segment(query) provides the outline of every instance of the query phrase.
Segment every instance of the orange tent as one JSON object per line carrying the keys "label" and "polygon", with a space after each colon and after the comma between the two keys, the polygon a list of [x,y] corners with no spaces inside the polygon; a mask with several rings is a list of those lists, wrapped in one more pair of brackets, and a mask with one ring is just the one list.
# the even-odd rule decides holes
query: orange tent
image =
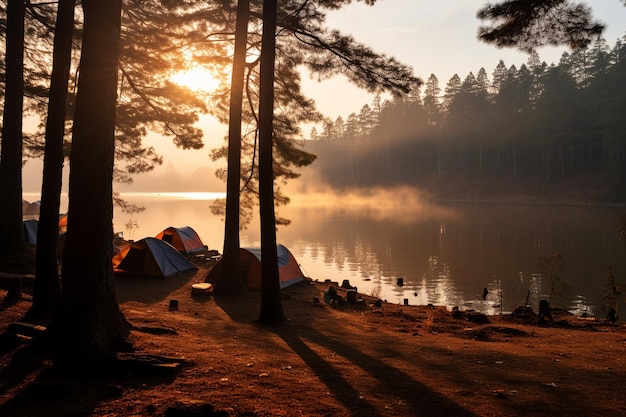
{"label": "orange tent", "polygon": [[[260,248],[240,248],[240,258],[242,265],[242,281],[247,288],[261,290],[261,252]],[[285,246],[279,244],[277,246],[279,269],[280,289],[285,288],[300,282],[307,280],[295,258]],[[221,259],[213,267],[209,272],[205,281],[211,283],[216,283],[221,267]]]}
{"label": "orange tent", "polygon": [[175,247],[180,252],[189,254],[198,252],[208,249],[206,247],[194,229],[188,226],[177,228],[170,226],[155,236],[156,238],[164,241]]}

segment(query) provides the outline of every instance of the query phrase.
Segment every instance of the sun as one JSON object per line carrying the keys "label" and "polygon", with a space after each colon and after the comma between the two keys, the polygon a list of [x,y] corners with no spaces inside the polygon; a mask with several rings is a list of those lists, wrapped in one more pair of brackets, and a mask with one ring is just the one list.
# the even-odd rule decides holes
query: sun
{"label": "sun", "polygon": [[209,93],[215,90],[219,86],[220,82],[211,72],[201,67],[195,67],[184,71],[180,71],[174,74],[170,77],[171,81],[178,85],[186,87],[194,91]]}

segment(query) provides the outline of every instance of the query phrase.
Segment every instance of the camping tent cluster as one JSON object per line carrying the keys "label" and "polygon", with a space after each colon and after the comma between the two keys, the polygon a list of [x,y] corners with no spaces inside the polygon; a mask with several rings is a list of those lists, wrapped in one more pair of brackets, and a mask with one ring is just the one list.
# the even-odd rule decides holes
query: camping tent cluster
{"label": "camping tent cluster", "polygon": [[[187,257],[208,250],[193,227],[168,227],[153,237],[147,237],[132,243],[121,250],[117,250],[112,260],[114,271],[117,275],[132,275],[165,278],[181,273],[198,269]],[[249,289],[261,289],[261,250],[257,248],[243,248],[239,250],[242,267],[242,281]],[[278,253],[280,284],[281,289],[307,280],[293,255],[285,246],[278,244],[277,249]],[[36,245],[38,220],[32,219],[24,221],[24,231],[27,243]],[[221,260],[216,263],[207,276],[206,282],[215,283],[221,267]],[[67,224],[67,215],[61,215],[59,226],[63,232]],[[64,240],[64,232],[59,237],[59,253],[61,253]]]}
{"label": "camping tent cluster", "polygon": [[[155,238],[145,238],[135,242],[118,253],[113,259],[114,270],[119,274],[127,274],[160,277],[165,278],[172,275],[191,270],[198,269],[185,257],[208,249],[193,228],[187,226],[178,228],[169,227],[157,234]],[[242,265],[242,282],[250,289],[261,289],[261,251],[257,248],[241,248],[240,253],[240,258]],[[279,265],[280,289],[284,288],[306,280],[305,276],[293,255],[285,246],[279,244],[277,248]],[[208,273],[205,282],[215,283],[221,268],[221,260],[219,260]]]}
{"label": "camping tent cluster", "polygon": [[207,249],[195,230],[188,226],[179,228],[168,227],[154,237],[147,237],[132,243],[114,256],[113,261],[114,271],[118,274],[138,275],[165,278],[180,273],[198,269],[185,256],[190,255]]}

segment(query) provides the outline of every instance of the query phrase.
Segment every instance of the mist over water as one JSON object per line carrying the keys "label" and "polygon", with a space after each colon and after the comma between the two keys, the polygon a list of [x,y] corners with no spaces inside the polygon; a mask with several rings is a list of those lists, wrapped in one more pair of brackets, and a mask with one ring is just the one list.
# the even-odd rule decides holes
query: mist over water
{"label": "mist over water", "polygon": [[[375,295],[394,303],[447,305],[490,313],[509,312],[527,301],[536,312],[539,300],[549,298],[551,283],[539,265],[539,258],[562,252],[564,262],[563,271],[558,271],[559,285],[552,304],[579,314],[585,311],[603,318],[607,314],[603,309],[607,265],[612,265],[617,280],[624,283],[626,275],[626,247],[617,234],[615,207],[460,203],[430,204],[419,194],[406,189],[372,190],[364,194],[317,192],[294,196],[290,205],[278,209],[280,215],[291,220],[291,225],[278,229],[278,241],[290,249],[308,276],[321,281],[328,279],[341,283],[346,279],[362,293]],[[148,193],[122,194],[128,202],[144,206],[147,210],[132,216],[115,209],[114,228],[126,238],[135,240],[154,235],[169,226],[191,226],[196,230],[206,245],[221,252],[223,247],[224,222],[212,214],[209,207],[216,195],[192,195]],[[260,242],[257,218],[241,234],[242,247],[258,247]],[[487,300],[482,300],[483,288],[488,288]],[[396,286],[398,278],[403,278],[404,286]]]}
{"label": "mist over water", "polygon": [[300,192],[295,195],[288,207],[278,209],[288,212],[294,208],[299,209],[313,209],[332,212],[336,215],[344,215],[354,217],[365,217],[375,220],[391,220],[398,223],[412,223],[421,222],[427,219],[438,219],[456,216],[455,211],[443,206],[430,203],[427,195],[411,187],[396,187],[392,188],[374,188],[354,190],[349,190],[341,193],[329,190],[310,190],[306,193]]}

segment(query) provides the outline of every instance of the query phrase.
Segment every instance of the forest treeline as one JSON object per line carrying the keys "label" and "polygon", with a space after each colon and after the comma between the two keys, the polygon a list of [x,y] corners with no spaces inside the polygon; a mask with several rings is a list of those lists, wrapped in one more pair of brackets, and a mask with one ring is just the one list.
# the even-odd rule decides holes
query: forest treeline
{"label": "forest treeline", "polygon": [[478,178],[482,181],[517,183],[532,181],[538,184],[574,180],[581,177],[590,178],[606,187],[610,193],[604,197],[612,200],[625,198],[626,160],[626,45],[623,37],[611,48],[601,37],[586,49],[571,53],[564,53],[558,63],[549,65],[541,61],[537,53],[531,54],[526,64],[508,67],[501,60],[489,77],[484,67],[462,79],[455,74],[442,89],[436,76],[431,74],[422,90],[414,95],[390,99],[382,102],[379,96],[345,119],[326,120],[320,133],[314,127],[305,148],[319,156],[314,166],[322,181],[333,187],[383,187],[405,185],[419,186],[426,179],[438,176],[449,178]]}

